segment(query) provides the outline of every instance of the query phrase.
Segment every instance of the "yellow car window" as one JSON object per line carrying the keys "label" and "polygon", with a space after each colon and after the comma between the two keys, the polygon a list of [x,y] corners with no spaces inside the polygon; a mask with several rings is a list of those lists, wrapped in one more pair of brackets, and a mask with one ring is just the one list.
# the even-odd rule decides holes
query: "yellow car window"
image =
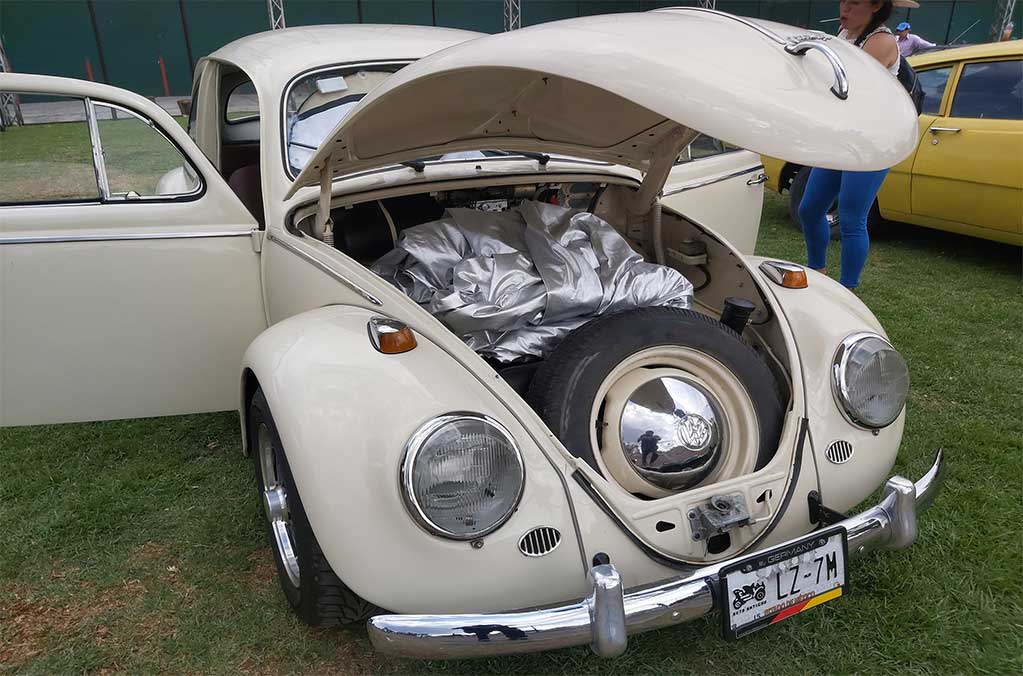
{"label": "yellow car window", "polygon": [[922,108],[921,112],[935,115],[939,114],[939,110],[946,86],[953,67],[947,66],[940,68],[918,72],[918,79],[923,91]]}
{"label": "yellow car window", "polygon": [[957,84],[951,112],[952,117],[1023,120],[1023,60],[1002,61],[966,64]]}

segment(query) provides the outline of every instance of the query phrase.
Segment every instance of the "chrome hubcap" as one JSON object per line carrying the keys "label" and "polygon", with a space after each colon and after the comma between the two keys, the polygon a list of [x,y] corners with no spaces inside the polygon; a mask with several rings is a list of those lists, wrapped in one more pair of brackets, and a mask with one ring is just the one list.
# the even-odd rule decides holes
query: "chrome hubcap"
{"label": "chrome hubcap", "polygon": [[258,453],[262,478],[263,508],[285,571],[291,583],[297,587],[300,581],[299,564],[295,546],[294,530],[291,522],[286,490],[281,479],[283,475],[277,451],[274,447],[267,426],[261,423],[258,429]]}
{"label": "chrome hubcap", "polygon": [[632,391],[627,400],[620,421],[621,442],[628,461],[645,480],[666,490],[682,490],[696,485],[711,473],[721,457],[723,417],[720,404],[706,388],[682,376],[654,378]]}

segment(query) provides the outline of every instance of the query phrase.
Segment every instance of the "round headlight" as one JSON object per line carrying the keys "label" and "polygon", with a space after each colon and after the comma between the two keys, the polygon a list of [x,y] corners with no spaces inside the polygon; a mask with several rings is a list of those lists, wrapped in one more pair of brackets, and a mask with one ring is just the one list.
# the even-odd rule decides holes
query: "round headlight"
{"label": "round headlight", "polygon": [[889,342],[877,335],[860,333],[846,338],[837,351],[833,365],[833,385],[836,398],[847,418],[854,424],[871,429],[882,428],[894,422],[904,407],[909,385],[908,369],[905,361]]}
{"label": "round headlight", "polygon": [[524,485],[524,467],[521,455],[509,432],[497,422],[479,414],[450,414],[433,419],[417,430],[408,443],[401,470],[401,484],[403,496],[409,511],[419,524],[430,532],[445,537],[462,540],[474,539],[496,530],[511,516],[518,504]]}

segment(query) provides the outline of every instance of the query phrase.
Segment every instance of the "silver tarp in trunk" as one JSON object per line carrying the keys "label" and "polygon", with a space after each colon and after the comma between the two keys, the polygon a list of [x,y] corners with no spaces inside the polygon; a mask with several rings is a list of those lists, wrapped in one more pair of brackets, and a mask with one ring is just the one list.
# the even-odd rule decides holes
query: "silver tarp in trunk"
{"label": "silver tarp in trunk", "polygon": [[593,317],[643,307],[666,305],[689,308],[693,292],[692,283],[672,268],[646,262],[613,227],[592,213],[526,200],[513,209],[499,213],[462,208],[449,209],[441,219],[409,228],[402,233],[395,248],[376,262],[371,269],[394,284],[448,326],[477,352],[506,363],[523,357],[545,357],[564,336]]}

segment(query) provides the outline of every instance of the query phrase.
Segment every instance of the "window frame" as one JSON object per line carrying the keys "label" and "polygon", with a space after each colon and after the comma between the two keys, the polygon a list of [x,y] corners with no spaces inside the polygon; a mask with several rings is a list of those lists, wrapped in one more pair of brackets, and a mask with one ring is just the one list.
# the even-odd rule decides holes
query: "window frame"
{"label": "window frame", "polygon": [[[237,89],[247,85],[251,85],[255,91],[255,83],[250,79],[237,83],[227,94],[223,100],[223,123],[227,125],[237,125],[261,120],[261,115],[259,110],[258,97],[258,92],[254,92],[253,95],[257,96],[257,109],[255,113],[242,117],[234,119],[228,118],[228,108],[231,97]],[[238,72],[244,72],[239,70]]]}
{"label": "window frame", "polygon": [[[949,87],[946,87],[946,96],[944,113],[941,117],[953,118],[952,110],[956,93],[962,76],[967,66],[972,65],[988,63],[1005,62],[1023,62],[1023,58],[1015,55],[1001,55],[997,56],[968,60],[958,62],[955,77],[955,86],[950,95],[948,92]],[[989,118],[967,117],[959,116],[954,119],[973,120],[986,120],[1008,122],[1017,122],[1021,121],[1011,118]]]}
{"label": "window frame", "polygon": [[[48,92],[16,92],[12,90],[8,93],[57,96],[82,101],[85,111],[85,121],[88,131],[94,172],[97,188],[97,196],[72,200],[56,200],[50,199],[12,202],[0,201],[0,208],[35,206],[98,205],[143,203],[147,204],[188,202],[200,199],[205,195],[207,188],[207,181],[202,173],[189,157],[184,148],[170,137],[161,126],[147,116],[121,104],[85,95],[78,95]],[[185,168],[196,177],[197,187],[190,192],[173,195],[161,195],[129,197],[111,194],[106,170],[106,166],[95,108],[98,104],[123,112],[137,119],[155,131],[178,152]]]}
{"label": "window frame", "polygon": [[954,91],[958,83],[959,76],[962,66],[962,62],[946,62],[919,69],[916,71],[918,75],[928,72],[945,68],[949,68],[950,72],[946,81],[944,90],[936,112],[933,113],[921,112],[920,115],[933,115],[937,117],[947,117],[947,112],[951,105],[951,97],[950,92]]}

